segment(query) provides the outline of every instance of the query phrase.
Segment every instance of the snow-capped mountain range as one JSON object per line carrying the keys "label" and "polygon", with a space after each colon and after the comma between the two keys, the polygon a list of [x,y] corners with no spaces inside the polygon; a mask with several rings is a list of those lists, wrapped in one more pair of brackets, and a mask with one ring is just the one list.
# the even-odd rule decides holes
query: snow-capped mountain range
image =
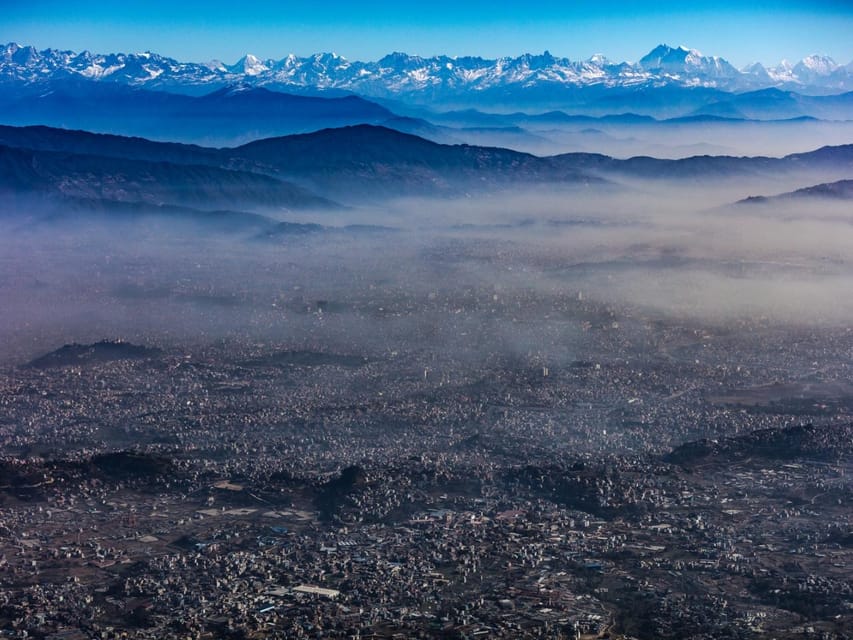
{"label": "snow-capped mountain range", "polygon": [[303,58],[291,55],[279,60],[262,60],[249,54],[231,66],[218,61],[206,63],[186,63],[152,53],[124,54],[98,54],[35,48],[11,43],[0,48],[0,82],[37,83],[60,79],[79,78],[187,93],[203,93],[225,85],[244,84],[294,90],[342,90],[372,97],[438,99],[465,93],[561,89],[662,87],[666,86],[711,88],[734,92],[776,87],[805,93],[834,94],[853,90],[853,63],[843,66],[827,57],[812,55],[795,64],[784,62],[769,69],[757,63],[739,70],[721,57],[704,55],[690,48],[659,45],[636,63],[614,62],[599,54],[578,62],[547,53],[495,59],[439,56],[424,58],[396,52],[372,62],[350,61],[333,53],[322,53]]}

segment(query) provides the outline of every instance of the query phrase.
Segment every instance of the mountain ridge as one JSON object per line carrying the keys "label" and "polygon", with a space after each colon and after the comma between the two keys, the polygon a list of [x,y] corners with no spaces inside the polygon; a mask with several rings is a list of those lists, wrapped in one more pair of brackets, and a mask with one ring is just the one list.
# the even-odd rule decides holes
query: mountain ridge
{"label": "mountain ridge", "polygon": [[257,141],[236,147],[218,149],[42,127],[0,127],[0,165],[7,189],[61,192],[65,196],[80,196],[216,209],[251,206],[258,211],[283,207],[322,207],[331,200],[344,203],[414,195],[460,195],[476,190],[502,190],[520,184],[605,185],[620,178],[671,179],[710,182],[716,178],[760,174],[777,176],[787,171],[838,179],[853,175],[853,145],[827,146],[809,152],[777,157],[696,156],[675,160],[637,156],[623,160],[601,154],[581,153],[541,156],[495,147],[441,144],[382,126],[360,125]]}
{"label": "mountain ridge", "polygon": [[845,179],[832,182],[821,183],[771,196],[751,196],[736,202],[735,205],[771,204],[777,202],[813,199],[844,202],[853,200],[853,179]]}
{"label": "mountain ridge", "polygon": [[40,124],[180,141],[203,141],[207,144],[217,144],[361,123],[379,123],[395,116],[391,111],[380,105],[355,95],[340,97],[320,97],[290,94],[244,83],[224,86],[198,96],[162,91],[152,87],[97,81],[80,77],[72,77],[36,84],[0,85],[0,122],[13,125]]}
{"label": "mountain ridge", "polygon": [[706,56],[693,49],[660,44],[635,63],[613,62],[598,53],[585,60],[575,60],[546,53],[491,59],[472,56],[454,57],[443,55],[424,57],[395,52],[374,61],[351,61],[334,53],[320,53],[302,58],[291,54],[279,59],[261,60],[249,53],[235,64],[183,62],[150,52],[98,54],[37,48],[10,43],[0,46],[0,81],[34,83],[73,77],[197,93],[199,88],[247,82],[253,85],[319,91],[342,90],[370,97],[420,96],[445,97],[464,92],[502,88],[517,91],[534,87],[577,88],[599,86],[614,88],[667,86],[702,87],[739,91],[773,87],[833,94],[853,90],[853,70],[825,56],[811,55],[795,64],[785,63],[768,68],[756,62],[739,70],[719,56]]}

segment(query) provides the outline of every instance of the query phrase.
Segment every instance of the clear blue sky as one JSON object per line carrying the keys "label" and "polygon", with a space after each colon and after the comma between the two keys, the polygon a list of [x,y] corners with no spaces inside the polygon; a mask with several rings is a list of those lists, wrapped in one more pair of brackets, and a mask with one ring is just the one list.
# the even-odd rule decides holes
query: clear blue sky
{"label": "clear blue sky", "polygon": [[600,52],[613,59],[635,61],[659,43],[690,46],[710,55],[721,55],[738,66],[754,61],[772,65],[784,58],[797,60],[811,53],[827,54],[844,64],[853,61],[853,1],[820,2],[751,0],[746,2],[697,0],[629,2],[625,1],[498,2],[479,0],[432,0],[425,2],[262,0],[118,0],[20,0],[1,3],[0,41],[76,50],[88,49],[98,53],[151,50],[186,61],[205,61],[216,58],[231,63],[247,52],[263,58],[280,58],[291,52],[300,55],[332,50],[350,59],[372,60],[394,50],[427,56],[440,53],[494,57],[546,51],[578,60]]}

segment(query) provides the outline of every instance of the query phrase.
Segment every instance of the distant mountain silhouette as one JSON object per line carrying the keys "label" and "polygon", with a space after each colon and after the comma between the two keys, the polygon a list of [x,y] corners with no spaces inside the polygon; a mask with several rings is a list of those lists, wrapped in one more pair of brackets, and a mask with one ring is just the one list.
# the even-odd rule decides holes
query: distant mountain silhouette
{"label": "distant mountain silhouette", "polygon": [[839,201],[853,200],[853,180],[842,180],[834,182],[819,184],[772,196],[752,196],[737,202],[738,205],[762,204],[803,199],[819,199]]}
{"label": "distant mountain silhouette", "polygon": [[87,345],[77,344],[67,344],[56,350],[35,359],[24,365],[28,368],[41,369],[66,366],[78,366],[118,360],[135,360],[153,358],[162,354],[159,349],[142,346],[122,341],[106,340]]}
{"label": "distant mountain silhouette", "polygon": [[779,175],[785,172],[831,170],[838,172],[853,171],[853,145],[824,146],[812,152],[793,154],[779,158],[759,156],[745,157],[700,155],[679,159],[662,159],[640,156],[624,159],[617,159],[600,154],[572,153],[553,157],[554,161],[581,171],[614,176],[620,175],[651,179],[707,181],[717,178],[744,176],[755,174]]}
{"label": "distant mountain silhouette", "polygon": [[151,141],[146,138],[97,133],[87,131],[38,125],[21,127],[0,125],[0,145],[40,151],[52,151],[159,162],[220,166],[221,156],[218,149],[209,148],[189,144]]}
{"label": "distant mountain silhouette", "polygon": [[416,136],[379,126],[360,125],[346,128],[324,130],[309,134],[256,141],[232,150],[233,156],[251,161],[254,165],[267,167],[277,175],[289,180],[305,180],[316,191],[329,194],[332,198],[408,195],[429,195],[458,194],[473,189],[479,190],[501,188],[514,184],[544,182],[580,183],[601,180],[585,175],[573,167],[563,167],[547,159],[501,148],[438,144]]}
{"label": "distant mountain silhouette", "polygon": [[837,182],[819,184],[794,191],[789,194],[793,197],[820,198],[843,200],[853,200],[853,180],[842,180]]}
{"label": "distant mountain silhouette", "polygon": [[723,96],[700,107],[694,111],[692,115],[710,115],[761,120],[774,120],[795,118],[805,116],[827,119],[849,119],[853,113],[853,92],[847,92],[835,95],[815,96],[804,95],[791,91],[787,91],[776,88],[766,88],[759,90]]}
{"label": "distant mountain silhouette", "polygon": [[[331,207],[332,203],[300,187],[266,175],[202,164],[184,164],[162,161],[150,161],[124,157],[74,153],[69,151],[42,151],[0,146],[0,191],[34,191],[82,199],[184,206],[200,209],[217,209],[228,208],[249,210],[318,207]],[[165,146],[163,156],[175,148],[183,159],[191,159],[177,146]],[[75,143],[66,141],[64,148],[73,149]],[[69,134],[74,139],[82,137],[76,131]],[[200,151],[199,156],[206,160],[206,151]],[[115,140],[105,139],[106,145],[112,145]]]}
{"label": "distant mountain silhouette", "polygon": [[206,95],[192,96],[150,90],[118,84],[71,78],[52,82],[48,91],[30,86],[4,88],[0,95],[0,121],[7,124],[24,125],[40,124],[186,142],[203,142],[210,145],[220,145],[272,136],[314,131],[318,129],[364,123],[380,123],[395,116],[391,111],[377,104],[353,95],[342,97],[322,97],[298,95],[243,85],[227,86]]}
{"label": "distant mountain silhouette", "polygon": [[543,157],[500,148],[441,144],[382,126],[359,125],[304,134],[264,139],[233,148],[218,149],[41,127],[0,127],[0,143],[13,146],[0,146],[0,193],[39,193],[85,201],[140,203],[150,207],[183,207],[200,211],[256,211],[332,207],[334,201],[348,203],[404,196],[456,196],[474,192],[502,190],[521,185],[554,184],[569,185],[600,184],[625,178],[702,182],[754,175],[780,176],[789,173],[835,176],[853,174],[853,145],[829,147],[779,158],[763,157],[695,156],[676,160],[636,157],[622,160],[599,154],[574,153]]}

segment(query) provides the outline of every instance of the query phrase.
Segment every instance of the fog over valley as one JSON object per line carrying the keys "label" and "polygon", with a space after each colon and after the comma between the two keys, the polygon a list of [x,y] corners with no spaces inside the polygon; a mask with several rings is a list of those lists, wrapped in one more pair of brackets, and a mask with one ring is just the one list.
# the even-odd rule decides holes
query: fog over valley
{"label": "fog over valley", "polygon": [[[166,212],[125,214],[106,207],[96,213],[55,209],[48,221],[39,221],[39,205],[25,205],[3,216],[3,356],[7,366],[20,363],[65,342],[92,342],[104,337],[119,337],[171,347],[235,338],[299,345],[313,344],[364,356],[418,348],[460,355],[476,363],[508,355],[569,361],[591,356],[580,335],[588,317],[576,307],[591,307],[621,323],[656,321],[719,328],[746,322],[795,327],[845,327],[849,318],[853,229],[848,201],[816,197],[783,199],[772,205],[737,201],[759,189],[784,188],[764,176],[756,181],[732,179],[715,188],[656,181],[568,186],[515,186],[508,192],[462,197],[394,199],[385,203],[300,212],[261,208],[268,223],[219,227],[201,216],[183,220]],[[279,231],[275,224],[296,223]]]}

